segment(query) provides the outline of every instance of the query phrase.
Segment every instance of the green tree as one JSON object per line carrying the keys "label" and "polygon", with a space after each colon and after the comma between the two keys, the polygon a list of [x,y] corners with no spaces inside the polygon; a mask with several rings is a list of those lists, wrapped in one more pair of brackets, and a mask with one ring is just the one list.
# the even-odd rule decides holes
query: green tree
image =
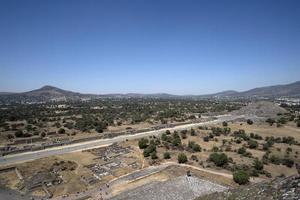
{"label": "green tree", "polygon": [[173,138],[172,143],[174,146],[178,146],[181,145],[181,141],[180,137],[177,133],[175,134],[174,134]]}
{"label": "green tree", "polygon": [[227,164],[228,162],[228,158],[226,154],[222,153],[212,153],[211,155],[210,153],[209,160],[211,161],[217,166],[223,166]]}
{"label": "green tree", "polygon": [[248,143],[250,149],[256,149],[258,146],[258,142],[253,140],[249,140]]}
{"label": "green tree", "polygon": [[157,159],[158,157],[156,151],[153,151],[151,154],[151,159]]}
{"label": "green tree", "polygon": [[23,137],[24,134],[22,130],[17,130],[15,133],[15,137]]}
{"label": "green tree", "polygon": [[146,157],[150,156],[152,152],[156,151],[156,146],[154,144],[150,144],[147,148],[145,148],[143,153],[144,157]]}
{"label": "green tree", "polygon": [[249,182],[249,178],[250,178],[248,173],[246,171],[242,170],[239,170],[233,173],[233,177],[234,181],[240,185],[241,185],[245,184]]}
{"label": "green tree", "polygon": [[59,134],[64,134],[65,133],[65,129],[64,128],[60,128],[58,131]]}
{"label": "green tree", "polygon": [[169,152],[165,152],[164,155],[164,159],[170,159],[171,157],[170,153]]}
{"label": "green tree", "polygon": [[140,149],[144,149],[147,148],[148,144],[149,140],[148,142],[148,139],[144,138],[141,138],[138,143]]}
{"label": "green tree", "polygon": [[246,153],[246,148],[244,147],[242,147],[238,149],[238,154],[242,154],[242,155]]}
{"label": "green tree", "polygon": [[161,137],[162,141],[167,141],[168,139],[168,137],[166,133],[163,133]]}
{"label": "green tree", "polygon": [[178,158],[178,163],[186,163],[187,161],[187,156],[183,153],[179,153]]}
{"label": "green tree", "polygon": [[254,122],[250,119],[248,119],[247,122],[247,124],[252,125],[253,123]]}
{"label": "green tree", "polygon": [[253,163],[253,167],[257,170],[259,170],[257,171],[263,170],[264,166],[264,164],[260,161],[257,159],[255,159]]}

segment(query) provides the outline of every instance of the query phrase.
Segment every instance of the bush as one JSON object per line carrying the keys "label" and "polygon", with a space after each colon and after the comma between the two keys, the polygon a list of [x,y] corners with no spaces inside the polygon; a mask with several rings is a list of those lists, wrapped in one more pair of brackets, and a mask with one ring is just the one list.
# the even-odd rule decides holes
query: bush
{"label": "bush", "polygon": [[242,155],[246,153],[246,148],[244,147],[242,147],[238,149],[238,154],[242,154]]}
{"label": "bush", "polygon": [[165,152],[163,156],[164,156],[164,159],[170,159],[171,157],[170,153],[169,152]]}
{"label": "bush", "polygon": [[191,129],[191,136],[196,136],[196,133],[194,129]]}
{"label": "bush", "polygon": [[255,159],[253,165],[254,168],[259,171],[262,170],[263,170],[264,166],[264,164],[260,161],[257,159]]}
{"label": "bush", "polygon": [[242,170],[237,170],[239,171],[234,172],[233,176],[233,180],[240,185],[241,185],[245,184],[249,182],[249,178],[250,178],[248,173],[246,171]]}
{"label": "bush", "polygon": [[187,157],[184,153],[180,153],[178,156],[178,163],[186,163],[187,161]]}
{"label": "bush", "polygon": [[15,137],[23,137],[24,134],[22,130],[17,130],[15,133]]}
{"label": "bush", "polygon": [[227,164],[228,162],[228,158],[226,154],[222,153],[218,154],[220,153],[212,153],[211,155],[210,153],[209,160],[211,161],[217,166],[223,166]]}
{"label": "bush", "polygon": [[288,158],[285,158],[281,160],[281,163],[286,166],[290,168],[293,167],[294,163],[294,161]]}
{"label": "bush", "polygon": [[144,157],[149,157],[152,152],[156,151],[156,146],[152,144],[150,145],[146,148],[145,148],[143,153]]}
{"label": "bush", "polygon": [[247,122],[247,124],[252,125],[253,123],[254,122],[250,119],[248,119]]}
{"label": "bush", "polygon": [[99,133],[103,133],[103,130],[101,126],[98,126],[98,128],[97,126],[95,130]]}
{"label": "bush", "polygon": [[15,137],[11,134],[8,134],[7,137],[9,139],[13,139]]}
{"label": "bush", "polygon": [[199,152],[201,151],[201,148],[199,144],[194,144],[192,148],[194,150],[192,151]]}
{"label": "bush", "polygon": [[181,145],[181,140],[178,134],[174,134],[173,141],[172,139],[172,143],[174,146],[178,146]]}
{"label": "bush", "polygon": [[226,121],[222,121],[224,122],[222,123],[225,128],[226,126],[227,128],[228,124]]}
{"label": "bush", "polygon": [[203,138],[204,143],[205,142],[209,142],[209,138],[210,137],[206,136],[204,137]]}
{"label": "bush", "polygon": [[267,124],[268,122],[271,127],[275,122],[275,120],[270,118],[269,118],[266,120]]}
{"label": "bush", "polygon": [[189,148],[196,152],[200,152],[201,150],[201,148],[199,144],[197,144],[193,141],[189,141],[188,146]]}
{"label": "bush", "polygon": [[144,138],[141,138],[138,143],[140,149],[144,149],[147,148],[148,144],[149,140],[148,142],[148,139]]}
{"label": "bush", "polygon": [[168,137],[166,133],[163,133],[161,137],[162,141],[167,141],[168,139]]}
{"label": "bush", "polygon": [[248,143],[250,149],[256,149],[258,146],[258,142],[257,142],[253,140],[249,140]]}
{"label": "bush", "polygon": [[280,160],[277,156],[273,155],[269,158],[269,159],[271,163],[278,165],[279,165],[281,161]]}
{"label": "bush", "polygon": [[153,151],[151,154],[151,159],[157,159],[158,157],[156,153],[156,151]]}
{"label": "bush", "polygon": [[65,129],[64,128],[60,128],[58,131],[59,134],[64,134],[65,133]]}

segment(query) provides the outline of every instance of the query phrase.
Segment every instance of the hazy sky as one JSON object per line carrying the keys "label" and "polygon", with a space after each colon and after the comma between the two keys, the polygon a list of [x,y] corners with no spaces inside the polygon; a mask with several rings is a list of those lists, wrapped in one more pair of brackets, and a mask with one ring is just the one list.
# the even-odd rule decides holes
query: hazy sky
{"label": "hazy sky", "polygon": [[228,89],[243,90],[266,85],[289,83],[300,79],[300,1],[284,0],[280,1],[252,0],[194,0],[169,1],[165,0],[106,0],[81,0],[40,0],[34,1],[24,0],[0,0],[0,91],[22,91],[31,90],[46,85],[52,85],[74,91],[98,93],[135,92],[147,93],[164,92],[179,94],[196,94],[211,93]]}

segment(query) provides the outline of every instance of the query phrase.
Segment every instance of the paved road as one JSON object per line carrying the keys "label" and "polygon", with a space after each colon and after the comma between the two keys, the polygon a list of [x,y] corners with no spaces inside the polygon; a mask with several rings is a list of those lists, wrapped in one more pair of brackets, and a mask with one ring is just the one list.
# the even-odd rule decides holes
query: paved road
{"label": "paved road", "polygon": [[103,146],[107,146],[113,143],[132,139],[136,139],[141,138],[147,136],[156,135],[156,136],[163,133],[167,130],[173,131],[176,130],[181,130],[194,127],[206,125],[219,123],[224,121],[228,121],[244,117],[242,114],[237,116],[233,115],[223,115],[215,117],[218,119],[209,121],[176,126],[172,128],[166,128],[158,130],[151,131],[139,133],[132,135],[124,135],[112,138],[95,140],[91,141],[62,146],[58,147],[50,148],[38,151],[28,152],[18,154],[14,154],[0,157],[0,166],[8,165],[11,164],[24,162],[41,158],[55,155],[59,155],[72,152],[79,151],[96,148]]}

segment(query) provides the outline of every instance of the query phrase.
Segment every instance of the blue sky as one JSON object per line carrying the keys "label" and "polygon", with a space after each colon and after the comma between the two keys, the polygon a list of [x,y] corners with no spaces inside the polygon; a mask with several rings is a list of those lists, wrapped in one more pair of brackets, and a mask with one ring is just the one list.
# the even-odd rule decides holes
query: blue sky
{"label": "blue sky", "polygon": [[232,0],[194,0],[169,1],[165,0],[94,0],[69,0],[27,1],[0,0],[0,91],[25,91],[35,89],[45,85],[53,85],[65,89],[88,93],[123,93],[132,92],[149,93],[164,92],[176,94],[198,94],[211,93],[229,89],[245,90],[260,86],[289,83],[300,79],[300,1]]}

